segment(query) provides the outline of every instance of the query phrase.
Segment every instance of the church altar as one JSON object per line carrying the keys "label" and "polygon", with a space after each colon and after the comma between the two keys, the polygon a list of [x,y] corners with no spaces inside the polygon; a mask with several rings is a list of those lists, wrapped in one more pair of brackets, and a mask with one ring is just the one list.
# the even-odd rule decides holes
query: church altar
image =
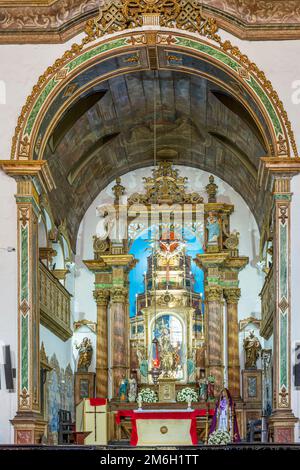
{"label": "church altar", "polygon": [[197,428],[197,417],[206,417],[206,425],[208,433],[208,427],[209,417],[213,416],[215,410],[200,409],[191,411],[185,410],[119,410],[116,415],[116,421],[119,426],[122,418],[131,418],[132,428],[130,443],[131,446],[164,445],[198,445]]}

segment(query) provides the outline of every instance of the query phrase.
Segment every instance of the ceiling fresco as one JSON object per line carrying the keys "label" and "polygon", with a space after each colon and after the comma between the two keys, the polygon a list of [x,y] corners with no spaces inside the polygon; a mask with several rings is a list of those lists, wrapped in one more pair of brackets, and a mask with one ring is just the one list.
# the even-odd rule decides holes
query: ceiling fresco
{"label": "ceiling fresco", "polygon": [[[152,165],[154,150],[154,99],[156,95],[157,143],[157,155],[159,160],[171,160],[175,163],[197,167],[215,174],[223,179],[242,195],[259,222],[260,216],[257,201],[264,196],[257,192],[256,182],[259,158],[267,152],[257,125],[248,111],[226,90],[210,80],[184,72],[171,70],[149,71],[135,71],[102,81],[95,85],[77,99],[73,106],[66,111],[49,138],[44,157],[48,163],[58,188],[50,193],[51,205],[61,220],[66,219],[74,249],[80,222],[88,207],[101,190],[116,177],[134,169]],[[53,106],[59,108],[65,92],[63,89]],[[100,70],[88,69],[89,79]],[[46,118],[45,127],[49,124]]]}

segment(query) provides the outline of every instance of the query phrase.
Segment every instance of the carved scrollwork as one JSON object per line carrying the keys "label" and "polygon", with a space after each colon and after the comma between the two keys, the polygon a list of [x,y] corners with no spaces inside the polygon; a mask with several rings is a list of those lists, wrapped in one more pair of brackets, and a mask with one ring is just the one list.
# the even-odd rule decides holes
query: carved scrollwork
{"label": "carved scrollwork", "polygon": [[115,287],[111,289],[111,298],[113,303],[125,303],[127,300],[128,293],[128,289],[123,287]]}
{"label": "carved scrollwork", "polygon": [[110,296],[110,291],[107,289],[98,289],[94,291],[93,295],[96,302],[98,306],[105,306],[108,304]]}
{"label": "carved scrollwork", "polygon": [[212,302],[216,301],[218,302],[222,300],[222,288],[221,288],[217,286],[210,286],[205,289],[205,295],[206,299],[208,302]]}
{"label": "carved scrollwork", "polygon": [[124,30],[144,26],[146,17],[153,16],[158,16],[160,25],[165,27],[176,28],[192,32],[197,32],[202,35],[217,40],[221,40],[217,34],[218,28],[216,20],[203,14],[202,7],[197,1],[193,0],[125,0],[125,2],[118,0],[112,0],[104,5],[100,10],[97,18],[88,20],[85,31],[89,41],[105,35]]}
{"label": "carved scrollwork", "polygon": [[241,294],[241,290],[238,288],[232,288],[228,289],[225,289],[224,291],[224,295],[226,299],[227,303],[233,304],[237,304],[239,301]]}
{"label": "carved scrollwork", "polygon": [[185,187],[187,178],[178,176],[178,170],[174,169],[171,162],[160,162],[157,168],[153,170],[153,176],[151,177],[144,178],[144,183],[146,194],[142,194],[134,193],[128,200],[128,205],[139,204],[159,204],[163,203],[172,204],[198,204],[203,203],[203,198],[197,193],[187,193]]}

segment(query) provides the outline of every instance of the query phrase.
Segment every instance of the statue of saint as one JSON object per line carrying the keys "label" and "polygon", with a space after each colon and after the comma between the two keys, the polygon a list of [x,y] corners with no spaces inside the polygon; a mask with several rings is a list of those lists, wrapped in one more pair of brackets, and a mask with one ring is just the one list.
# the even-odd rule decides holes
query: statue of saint
{"label": "statue of saint", "polygon": [[129,402],[135,402],[137,397],[137,382],[134,376],[132,374],[131,377],[128,382],[129,384],[128,398]]}
{"label": "statue of saint", "polygon": [[240,442],[240,438],[236,416],[235,411],[235,406],[229,391],[225,387],[221,393],[219,398],[216,403],[215,412],[212,422],[210,430],[210,434],[215,431],[226,431],[230,433],[231,438],[232,442]]}
{"label": "statue of saint", "polygon": [[159,351],[161,360],[161,364],[162,372],[164,377],[172,377],[175,371],[175,358],[174,354],[176,349],[172,345],[170,339],[170,330],[164,325],[161,330],[161,335],[159,339]]}
{"label": "statue of saint", "polygon": [[210,401],[214,401],[215,397],[215,391],[214,393],[215,383],[215,376],[211,375],[209,375],[207,379],[208,389],[208,400]]}
{"label": "statue of saint", "polygon": [[79,372],[88,372],[92,359],[93,349],[91,341],[89,338],[85,337],[82,341],[79,346],[75,344],[76,349],[80,350],[79,351],[79,357],[78,361],[77,370]]}
{"label": "statue of saint", "polygon": [[141,345],[139,345],[137,351],[138,360],[139,366],[139,371],[142,377],[147,378],[148,376],[148,361],[145,347]]}
{"label": "statue of saint", "polygon": [[245,361],[245,369],[256,369],[257,367],[257,361],[259,357],[261,349],[261,345],[259,339],[255,336],[254,331],[255,330],[250,330],[249,335],[244,339]]}
{"label": "statue of saint", "polygon": [[207,401],[208,397],[208,382],[205,376],[205,370],[201,369],[200,371],[199,388],[199,397],[201,401]]}
{"label": "statue of saint", "polygon": [[206,227],[208,232],[208,243],[217,244],[220,233],[220,228],[219,224],[218,219],[213,213],[214,212],[209,212],[209,217],[208,215]]}
{"label": "statue of saint", "polygon": [[119,389],[119,393],[118,393],[120,401],[127,401],[128,383],[128,379],[124,376],[121,381],[120,384]]}

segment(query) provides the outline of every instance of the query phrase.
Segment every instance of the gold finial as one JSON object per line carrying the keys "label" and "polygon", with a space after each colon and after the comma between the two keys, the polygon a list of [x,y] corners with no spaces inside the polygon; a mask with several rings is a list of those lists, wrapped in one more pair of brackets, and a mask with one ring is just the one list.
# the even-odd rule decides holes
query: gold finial
{"label": "gold finial", "polygon": [[218,187],[214,180],[214,176],[212,175],[210,175],[209,179],[209,183],[206,187],[206,191],[208,195],[208,201],[209,203],[213,203],[217,202],[216,197],[216,195],[218,191]]}
{"label": "gold finial", "polygon": [[125,187],[121,185],[121,178],[119,177],[117,178],[116,179],[116,184],[112,189],[113,194],[114,192],[115,199],[115,203],[118,203],[120,199],[120,197],[124,194],[125,190]]}

